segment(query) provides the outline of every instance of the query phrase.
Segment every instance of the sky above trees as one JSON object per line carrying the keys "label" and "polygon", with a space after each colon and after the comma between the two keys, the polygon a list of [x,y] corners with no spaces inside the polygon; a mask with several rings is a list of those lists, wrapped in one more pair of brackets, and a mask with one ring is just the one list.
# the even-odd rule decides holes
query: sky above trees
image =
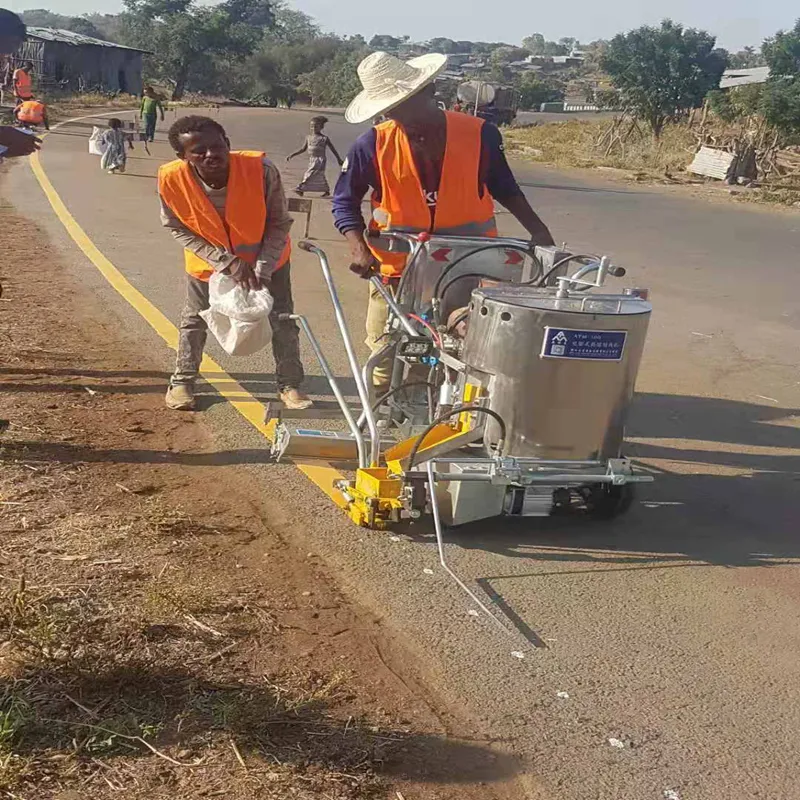
{"label": "sky above trees", "polygon": [[[405,0],[401,3],[366,3],[361,0],[295,0],[292,5],[314,16],[323,28],[339,34],[360,33],[369,38],[376,33],[406,34],[416,41],[442,35],[453,39],[519,42],[528,33],[540,31],[549,39],[571,36],[585,42],[608,37],[644,24],[657,24],[667,16],[689,27],[698,27],[716,35],[719,45],[735,51],[746,45],[756,45],[779,29],[791,28],[800,11],[796,3],[789,0],[770,0],[764,4],[749,0],[655,0],[645,3],[640,0],[612,0],[599,4],[594,0],[573,0],[569,3],[531,3],[524,0],[441,0]],[[55,12],[71,15],[96,12],[115,13],[121,10],[121,0],[29,0],[6,3],[7,7],[17,11],[44,6]]]}

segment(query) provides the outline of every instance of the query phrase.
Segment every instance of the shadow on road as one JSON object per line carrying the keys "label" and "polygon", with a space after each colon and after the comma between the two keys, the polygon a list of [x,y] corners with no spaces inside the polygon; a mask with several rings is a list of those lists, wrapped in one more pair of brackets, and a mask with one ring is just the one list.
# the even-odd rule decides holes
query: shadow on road
{"label": "shadow on road", "polygon": [[[559,569],[540,572],[540,576],[591,570],[665,569],[696,565],[761,566],[800,557],[796,510],[800,478],[800,428],[792,425],[800,410],[729,400],[690,396],[643,393],[636,397],[628,433],[637,440],[628,448],[635,459],[648,461],[659,472],[654,483],[639,486],[640,501],[628,515],[606,524],[582,518],[507,519],[475,523],[450,532],[447,538],[465,549],[481,549],[542,564],[559,565]],[[196,466],[269,463],[268,447],[203,453],[187,453],[135,448],[107,450],[62,443],[29,443],[17,440],[3,443],[2,458],[24,461],[174,463]],[[158,371],[82,371],[3,368],[0,374],[31,375],[31,382],[11,381],[0,383],[0,391],[71,391],[115,395],[164,391],[169,374]],[[275,380],[272,374],[238,373],[232,375],[259,399],[266,391],[274,398]],[[322,397],[321,406],[332,408],[326,380],[321,376],[308,376],[306,388]],[[413,538],[430,541],[430,527],[417,524],[408,529]],[[206,386],[201,399],[203,407],[225,401]],[[47,381],[47,376],[74,376],[74,385]],[[355,394],[352,380],[343,380],[346,394]]]}

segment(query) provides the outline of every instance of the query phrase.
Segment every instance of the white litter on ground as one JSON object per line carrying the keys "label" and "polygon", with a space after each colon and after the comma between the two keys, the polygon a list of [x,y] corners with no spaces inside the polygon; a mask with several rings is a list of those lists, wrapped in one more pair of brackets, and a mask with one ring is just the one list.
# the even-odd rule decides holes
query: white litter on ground
{"label": "white litter on ground", "polygon": [[564,691],[560,691],[557,693],[557,697],[561,699],[569,699],[570,695],[566,692]]}
{"label": "white litter on ground", "polygon": [[679,794],[676,790],[672,789],[665,789],[663,792],[663,797],[667,800],[680,800]]}
{"label": "white litter on ground", "polygon": [[524,659],[524,653],[520,651],[512,651],[511,654],[514,657],[518,659]]}
{"label": "white litter on ground", "polygon": [[612,737],[607,740],[610,746],[620,749],[625,749],[625,743],[621,740]]}
{"label": "white litter on ground", "polygon": [[423,571],[426,575],[433,575],[434,573],[432,569],[428,568],[424,568]]}

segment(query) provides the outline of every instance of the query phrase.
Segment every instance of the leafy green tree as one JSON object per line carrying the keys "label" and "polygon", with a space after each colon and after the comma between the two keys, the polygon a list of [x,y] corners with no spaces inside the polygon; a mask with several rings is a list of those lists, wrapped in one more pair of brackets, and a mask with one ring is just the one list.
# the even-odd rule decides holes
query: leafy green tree
{"label": "leafy green tree", "polygon": [[147,64],[154,77],[174,84],[173,99],[180,99],[187,88],[209,91],[231,88],[224,84],[224,77],[232,68],[246,60],[255,50],[265,31],[274,21],[268,0],[230,0],[213,7],[195,5],[191,0],[125,0],[124,27],[126,42],[155,52]]}
{"label": "leafy green tree", "polygon": [[768,39],[763,43],[762,53],[769,68],[771,77],[795,77],[800,75],[800,18],[791,30],[777,32],[775,36]]}
{"label": "leafy green tree", "polygon": [[770,76],[764,88],[763,108],[766,120],[781,133],[787,136],[800,134],[800,19],[792,30],[780,31],[773,37],[764,42],[762,52],[770,69]]}
{"label": "leafy green tree", "polygon": [[764,89],[763,84],[751,84],[724,90],[712,90],[707,97],[709,106],[713,112],[725,122],[732,123],[763,113]]}
{"label": "leafy green tree", "polygon": [[520,94],[520,108],[524,110],[538,110],[542,103],[563,99],[564,95],[563,90],[557,87],[551,82],[543,80],[531,73],[525,73],[518,82],[516,86]]}
{"label": "leafy green tree", "polygon": [[388,35],[374,35],[369,42],[369,46],[375,50],[389,51],[398,49],[403,43],[403,39]]}
{"label": "leafy green tree", "polygon": [[746,69],[765,66],[766,61],[763,55],[750,45],[741,50],[730,54],[728,61],[730,67],[736,69]]}
{"label": "leafy green tree", "polygon": [[457,53],[457,43],[451,39],[439,37],[428,40],[427,47],[431,52],[436,52],[446,54]]}
{"label": "leafy green tree", "polygon": [[313,105],[332,106],[344,105],[354,98],[362,88],[357,75],[357,65],[369,53],[371,49],[343,42],[343,45],[332,59],[326,61],[314,70],[299,77],[298,92],[307,95]]}
{"label": "leafy green tree", "polygon": [[274,15],[274,27],[267,35],[267,40],[289,44],[301,43],[320,37],[320,28],[313,18],[303,12],[284,5],[275,6]]}
{"label": "leafy green tree", "polygon": [[535,33],[530,36],[526,37],[522,40],[522,46],[532,55],[537,56],[541,56],[545,54],[546,41],[544,36],[540,33]]}
{"label": "leafy green tree", "polygon": [[726,56],[715,48],[715,37],[704,31],[686,28],[669,20],[664,20],[659,27],[645,26],[613,38],[601,60],[601,65],[611,78],[613,85],[619,91],[622,106],[636,117],[645,121],[651,129],[655,138],[659,138],[667,122],[700,105],[708,92],[717,87],[726,65]]}

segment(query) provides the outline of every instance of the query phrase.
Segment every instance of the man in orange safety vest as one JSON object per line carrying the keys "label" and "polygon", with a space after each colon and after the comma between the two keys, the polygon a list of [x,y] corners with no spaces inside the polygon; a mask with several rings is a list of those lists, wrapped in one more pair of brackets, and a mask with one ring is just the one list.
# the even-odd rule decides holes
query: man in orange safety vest
{"label": "man in orange safety vest", "polygon": [[188,290],[181,319],[176,368],[165,398],[168,408],[187,411],[195,407],[194,383],[197,379],[208,330],[200,312],[209,307],[209,279],[214,272],[225,272],[246,289],[254,290],[266,282],[275,301],[270,320],[273,332],[272,341],[280,398],[287,409],[306,409],[313,403],[300,389],[304,374],[299,349],[299,330],[296,322],[280,317],[293,313],[290,273],[290,251],[289,230],[292,224],[279,171],[263,152],[232,151],[223,126],[209,117],[191,116],[178,119],[169,129],[168,140],[179,158],[159,168],[158,179],[162,223],[183,247]]}
{"label": "man in orange safety vest", "polygon": [[18,122],[27,127],[31,127],[43,124],[48,131],[49,129],[49,124],[46,105],[32,97],[20,103],[14,110],[14,116]]}
{"label": "man in orange safety vest", "polygon": [[[386,53],[378,52],[365,57],[357,69],[364,90],[351,103],[344,115],[349,122],[362,123],[381,115],[387,119],[359,137],[345,161],[334,194],[332,206],[335,225],[350,243],[351,269],[366,278],[379,273],[390,289],[400,279],[407,256],[367,243],[361,204],[366,193],[371,190],[372,218],[368,227],[378,231],[389,227],[414,232],[427,232],[458,236],[498,236],[493,207],[495,200],[507,208],[528,232],[534,244],[554,245],[551,233],[531,207],[512,174],[506,160],[500,130],[482,119],[462,113],[443,111],[436,102],[434,80],[446,66],[447,56],[432,53],[406,62]],[[366,343],[374,353],[382,347],[388,311],[381,295],[370,285]],[[374,372],[374,383],[380,387],[389,382],[389,363],[385,360]]]}

